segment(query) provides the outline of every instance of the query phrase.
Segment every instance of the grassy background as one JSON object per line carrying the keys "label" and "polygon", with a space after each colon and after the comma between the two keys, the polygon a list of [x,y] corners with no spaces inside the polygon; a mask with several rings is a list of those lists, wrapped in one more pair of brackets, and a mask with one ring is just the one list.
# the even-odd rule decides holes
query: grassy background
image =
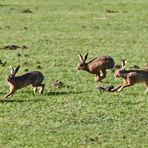
{"label": "grassy background", "polygon": [[[0,50],[0,59],[8,63],[4,66],[0,65],[0,92],[1,96],[0,103],[0,147],[14,148],[27,147],[108,147],[148,147],[148,102],[147,95],[144,95],[145,86],[142,84],[126,89],[121,93],[101,93],[96,90],[96,86],[101,85],[108,85],[110,84],[117,85],[123,81],[119,79],[115,79],[113,74],[109,71],[106,79],[101,84],[93,82],[93,76],[85,72],[77,71],[75,67],[79,60],[76,54],[89,52],[89,59],[101,55],[108,55],[112,56],[117,64],[120,63],[120,58],[126,58],[128,62],[128,66],[136,64],[143,67],[147,64],[148,46],[147,42],[148,36],[148,2],[145,0],[92,0],[53,0],[6,0],[4,1],[0,0],[0,46],[2,47],[9,44],[26,45],[28,49],[21,49],[14,51]],[[19,91],[15,94],[13,98],[7,100],[2,97],[9,91],[8,86],[5,80],[9,72],[9,64],[15,66],[22,65],[18,75],[23,74],[25,69],[34,70],[41,66],[41,70],[44,74],[46,87],[44,95],[34,95],[31,87],[26,88]],[[59,78],[65,85],[71,86],[58,89],[53,88],[53,82]],[[27,9],[31,10],[33,13],[22,13]],[[106,10],[113,10],[118,13],[107,13]],[[20,58],[17,54],[21,54]]]}

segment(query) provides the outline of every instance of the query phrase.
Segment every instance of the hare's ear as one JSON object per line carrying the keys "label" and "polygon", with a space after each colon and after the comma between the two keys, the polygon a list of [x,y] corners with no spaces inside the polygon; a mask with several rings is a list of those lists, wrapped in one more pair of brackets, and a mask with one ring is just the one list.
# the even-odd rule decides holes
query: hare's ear
{"label": "hare's ear", "polygon": [[127,63],[127,60],[125,59],[121,60],[124,62],[124,67]]}
{"label": "hare's ear", "polygon": [[10,73],[13,74],[14,74],[14,69],[10,64]]}
{"label": "hare's ear", "polygon": [[20,65],[19,65],[15,68],[14,73],[15,75],[18,71],[20,67]]}
{"label": "hare's ear", "polygon": [[124,70],[125,67],[127,62],[126,59],[122,59],[121,61],[121,65]]}
{"label": "hare's ear", "polygon": [[80,62],[83,62],[83,56],[80,54],[78,54],[78,56],[80,60]]}
{"label": "hare's ear", "polygon": [[88,53],[86,53],[86,55],[84,56],[84,60],[85,62],[88,56]]}

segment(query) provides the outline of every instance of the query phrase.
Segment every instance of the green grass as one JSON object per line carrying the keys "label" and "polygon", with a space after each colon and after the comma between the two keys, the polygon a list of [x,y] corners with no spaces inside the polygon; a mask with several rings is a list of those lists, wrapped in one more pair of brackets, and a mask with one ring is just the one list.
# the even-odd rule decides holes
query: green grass
{"label": "green grass", "polygon": [[[146,87],[142,84],[136,85],[125,90],[121,93],[101,93],[97,91],[96,86],[101,85],[108,85],[110,84],[117,85],[123,81],[120,79],[115,79],[113,74],[109,71],[105,80],[100,84],[93,81],[94,76],[82,71],[77,71],[75,67],[79,60],[76,54],[89,52],[89,59],[101,55],[109,55],[113,57],[116,63],[120,63],[120,59],[126,58],[128,67],[135,64],[144,67],[148,62],[147,56],[148,54],[148,8],[148,2],[145,0],[92,0],[32,0],[0,0],[0,47],[11,44],[22,45],[26,45],[28,49],[21,49],[14,51],[0,50],[0,59],[8,63],[4,66],[0,66],[0,148],[41,147],[64,147],[85,147],[128,148],[144,148],[148,147],[148,97],[144,92]],[[40,61],[41,70],[44,74],[46,87],[44,95],[34,95],[31,87],[26,88],[19,91],[10,99],[3,99],[9,90],[9,88],[5,80],[9,72],[9,65],[17,66],[18,64],[22,65],[17,75],[23,74],[25,69],[33,70],[37,69]],[[64,84],[70,86],[56,90],[53,86],[53,82],[58,79],[61,80]],[[117,11],[117,13],[106,13],[106,9]],[[21,13],[26,9],[30,9],[33,13]],[[20,58],[16,55],[20,53]]]}

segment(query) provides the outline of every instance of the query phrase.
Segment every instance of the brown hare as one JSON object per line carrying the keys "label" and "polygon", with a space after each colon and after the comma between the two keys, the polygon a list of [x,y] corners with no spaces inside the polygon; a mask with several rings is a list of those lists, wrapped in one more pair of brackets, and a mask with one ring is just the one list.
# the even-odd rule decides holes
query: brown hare
{"label": "brown hare", "polygon": [[7,77],[7,81],[8,81],[10,88],[10,92],[4,97],[7,98],[13,96],[13,95],[16,91],[20,89],[29,86],[27,85],[32,85],[34,88],[34,93],[36,93],[38,89],[39,86],[40,88],[39,93],[43,93],[45,85],[46,84],[42,84],[42,83],[44,79],[44,78],[43,74],[39,71],[34,71],[26,73],[20,76],[15,76],[18,71],[20,67],[21,66],[17,66],[15,69],[11,66],[10,65],[11,71],[11,72],[9,76]]}
{"label": "brown hare", "polygon": [[[78,70],[83,70],[96,75],[95,80],[96,81],[100,81],[106,77],[106,72],[107,74],[106,70],[108,69],[110,69],[114,68],[114,66],[115,64],[113,59],[109,56],[102,56],[95,58],[88,62],[86,62],[88,56],[88,52],[84,57],[80,54],[78,54],[80,60],[80,64],[79,62],[76,67],[77,67]],[[99,74],[102,72],[102,75]]]}
{"label": "brown hare", "polygon": [[145,84],[147,88],[147,92],[148,90],[148,71],[144,70],[137,69],[129,70],[125,70],[125,62],[124,64],[122,60],[122,68],[116,71],[115,76],[118,77],[122,77],[124,79],[124,83],[112,89],[112,92],[121,92],[124,88],[132,86],[137,83],[145,83]]}

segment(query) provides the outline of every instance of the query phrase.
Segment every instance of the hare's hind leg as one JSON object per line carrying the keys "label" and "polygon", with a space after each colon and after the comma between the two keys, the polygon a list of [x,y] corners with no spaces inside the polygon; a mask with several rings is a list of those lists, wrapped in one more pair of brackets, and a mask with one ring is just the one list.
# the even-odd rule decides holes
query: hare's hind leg
{"label": "hare's hind leg", "polygon": [[45,86],[45,84],[40,84],[39,88],[40,87],[41,87],[39,91],[39,94],[43,94]]}
{"label": "hare's hind leg", "polygon": [[39,94],[42,94],[44,90],[45,84],[40,84],[36,86],[33,86],[34,95],[35,94],[38,92],[39,92]]}
{"label": "hare's hind leg", "polygon": [[36,94],[37,90],[38,90],[37,87],[33,87],[34,94]]}
{"label": "hare's hind leg", "polygon": [[40,93],[38,94],[42,94],[44,90],[45,84],[37,83],[33,83],[32,86],[33,86],[34,94],[38,92]]}

